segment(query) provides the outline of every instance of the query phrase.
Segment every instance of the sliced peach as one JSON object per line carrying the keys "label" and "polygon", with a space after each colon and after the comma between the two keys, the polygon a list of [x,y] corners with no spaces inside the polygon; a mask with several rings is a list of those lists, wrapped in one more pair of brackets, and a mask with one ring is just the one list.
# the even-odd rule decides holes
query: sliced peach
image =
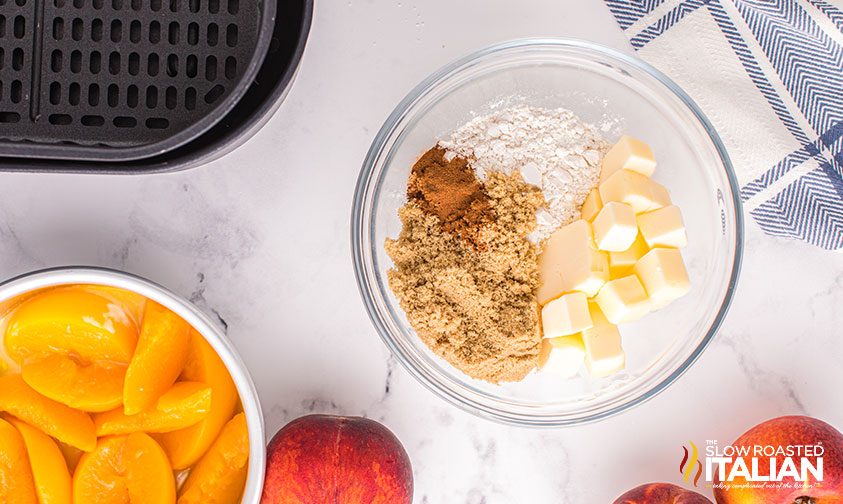
{"label": "sliced peach", "polygon": [[193,468],[181,489],[178,504],[202,504],[210,502],[221,504],[238,504],[245,486],[248,469],[249,448],[247,424],[244,412],[234,416],[223,428],[219,436],[203,456]]}
{"label": "sliced peach", "polygon": [[86,284],[77,287],[87,291],[104,296],[121,305],[124,309],[132,318],[136,325],[140,325],[147,298],[140,294],[124,289],[116,287],[101,285]]}
{"label": "sliced peach", "polygon": [[92,451],[96,445],[96,434],[94,424],[89,415],[41,395],[24,382],[20,375],[7,375],[0,378],[0,411],[5,411],[59,440],[84,451]]}
{"label": "sliced peach", "polygon": [[171,504],[176,502],[176,488],[173,471],[165,452],[154,439],[143,433],[133,433],[128,436],[126,446],[128,489],[131,503],[137,503],[148,502],[152,503]]}
{"label": "sliced peach", "polygon": [[95,451],[84,455],[80,460],[73,477],[73,497],[75,503],[110,504],[114,503],[129,504],[156,503],[167,504],[175,503],[176,488],[173,472],[165,453],[155,441],[144,433],[134,433],[127,436],[121,436],[101,438]]}
{"label": "sliced peach", "polygon": [[128,502],[128,490],[125,477],[125,462],[124,455],[126,440],[126,436],[101,438],[98,442],[95,450],[82,456],[73,475],[72,486],[74,503],[100,503],[107,504]]}
{"label": "sliced peach", "polygon": [[5,335],[5,345],[10,356],[18,362],[23,362],[28,359],[42,357],[55,353],[73,354],[89,361],[104,360],[128,363],[132,356],[137,340],[137,326],[122,306],[102,296],[81,289],[55,289],[37,295],[18,306],[10,316]]}
{"label": "sliced peach", "polygon": [[156,401],[173,385],[184,367],[189,347],[191,327],[177,314],[155,302],[150,300],[146,304],[137,347],[127,370],[123,391],[123,401],[125,413],[131,416],[154,406]]}
{"label": "sliced peach", "polygon": [[123,382],[126,372],[126,364],[98,361],[90,363],[84,363],[70,356],[59,354],[54,354],[38,360],[28,361],[22,365],[22,379],[36,391],[49,398],[76,409],[92,412],[108,411],[117,407],[122,403]]}
{"label": "sliced peach", "polygon": [[25,444],[27,451],[36,493],[39,504],[71,504],[71,479],[67,464],[61,451],[54,440],[39,430],[13,417],[10,421],[19,431]]}
{"label": "sliced peach", "polygon": [[126,436],[118,436],[101,438],[95,450],[82,456],[73,476],[73,503],[110,504],[114,503],[129,504],[155,503],[171,504],[176,502],[176,483],[167,456],[155,440],[140,431]]}
{"label": "sliced peach", "polygon": [[178,382],[157,401],[155,409],[149,410],[133,415],[126,415],[121,407],[107,412],[95,414],[94,419],[97,436],[124,434],[135,432],[163,433],[185,428],[195,424],[208,415],[212,402],[212,389],[201,382]]}
{"label": "sliced peach", "polygon": [[198,332],[192,331],[190,349],[181,379],[203,382],[211,387],[213,396],[210,412],[203,420],[188,428],[164,434],[157,437],[162,446],[167,453],[175,469],[179,470],[187,468],[197,462],[218,436],[223,426],[233,415],[238,402],[238,395],[236,387],[225,365],[211,345]]}
{"label": "sliced peach", "polygon": [[37,504],[34,482],[28,458],[26,446],[20,432],[7,421],[0,419],[0,502],[7,504]]}

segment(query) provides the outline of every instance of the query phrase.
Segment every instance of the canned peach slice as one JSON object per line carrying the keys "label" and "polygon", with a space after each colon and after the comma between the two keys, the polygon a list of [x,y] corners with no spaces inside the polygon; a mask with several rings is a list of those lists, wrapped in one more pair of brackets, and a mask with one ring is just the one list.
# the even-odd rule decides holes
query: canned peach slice
{"label": "canned peach slice", "polygon": [[0,502],[8,504],[37,504],[37,500],[33,478],[28,459],[27,451],[22,437],[18,430],[5,420],[0,419],[0,479],[3,483],[0,487]]}
{"label": "canned peach slice", "polygon": [[36,391],[49,398],[73,408],[91,412],[100,412],[114,409],[122,403],[123,395],[123,382],[126,372],[126,364],[101,361],[86,363],[67,355],[55,354],[37,360],[27,361],[21,368],[22,379]]}
{"label": "canned peach slice", "polygon": [[78,288],[100,295],[120,304],[138,326],[141,322],[147,298],[141,294],[121,288],[102,285],[80,285]]}
{"label": "canned peach slice", "polygon": [[201,382],[179,382],[159,398],[154,409],[144,411],[134,415],[126,415],[121,407],[105,412],[95,414],[93,418],[97,436],[125,434],[137,432],[163,433],[185,428],[195,424],[207,416],[212,405],[212,389]]}
{"label": "canned peach slice", "polygon": [[128,415],[137,414],[154,406],[156,401],[173,385],[182,371],[187,356],[190,339],[190,326],[178,315],[157,303],[151,300],[146,303],[137,346],[128,368],[123,386],[123,398],[124,412]]}
{"label": "canned peach slice", "polygon": [[85,454],[80,460],[73,477],[73,499],[75,503],[105,504],[120,503],[135,504],[146,503],[175,504],[175,482],[172,470],[164,452],[154,440],[144,433],[134,433],[129,435],[101,438],[95,451]]}
{"label": "canned peach slice", "polygon": [[234,413],[238,400],[237,389],[225,365],[211,345],[199,334],[192,330],[190,348],[181,379],[203,382],[212,389],[213,399],[210,410],[205,418],[193,426],[161,435],[157,438],[168,455],[175,469],[179,470],[187,468],[197,462],[218,436],[222,428]]}
{"label": "canned peach slice", "polygon": [[14,418],[10,418],[10,422],[16,427],[22,437],[27,451],[36,493],[37,499],[40,504],[71,504],[71,477],[63,455],[55,441],[44,433],[26,423]]}
{"label": "canned peach slice", "polygon": [[38,358],[55,353],[73,354],[86,361],[105,360],[126,363],[130,362],[137,340],[137,326],[121,305],[107,298],[84,290],[67,288],[51,290],[32,297],[16,308],[9,319],[5,335],[6,350],[12,358],[21,363],[31,358]]}
{"label": "canned peach slice", "polygon": [[74,409],[44,396],[40,394],[25,383],[21,375],[14,375],[0,376],[0,411],[5,411],[31,425],[36,427],[46,434],[77,448],[83,451],[92,451],[96,445],[96,436],[94,424],[90,417],[87,413]]}
{"label": "canned peach slice", "polygon": [[226,423],[217,439],[192,469],[181,490],[178,501],[179,504],[202,504],[210,502],[221,504],[239,504],[247,477],[249,450],[247,423],[244,413],[239,413]]}

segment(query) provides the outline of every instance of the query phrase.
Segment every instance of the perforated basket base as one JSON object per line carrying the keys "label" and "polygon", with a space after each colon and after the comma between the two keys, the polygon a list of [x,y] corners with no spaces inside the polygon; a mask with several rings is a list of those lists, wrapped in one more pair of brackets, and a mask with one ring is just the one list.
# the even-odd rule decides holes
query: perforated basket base
{"label": "perforated basket base", "polygon": [[101,160],[128,160],[158,155],[186,143],[214,125],[234,105],[252,81],[266,51],[274,19],[275,3],[261,0],[0,0],[0,156]]}

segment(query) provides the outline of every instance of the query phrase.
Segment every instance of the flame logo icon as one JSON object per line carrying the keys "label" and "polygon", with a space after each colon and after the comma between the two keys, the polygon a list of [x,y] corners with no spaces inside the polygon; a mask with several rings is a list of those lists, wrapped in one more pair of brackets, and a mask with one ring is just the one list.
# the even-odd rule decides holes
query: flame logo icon
{"label": "flame logo icon", "polygon": [[698,457],[699,455],[698,448],[693,442],[689,441],[691,448],[690,453],[687,447],[683,446],[684,455],[680,464],[679,468],[685,482],[690,482],[690,480],[695,468],[696,468],[696,474],[694,475],[693,482],[694,487],[697,487],[700,478],[702,474],[702,465]]}

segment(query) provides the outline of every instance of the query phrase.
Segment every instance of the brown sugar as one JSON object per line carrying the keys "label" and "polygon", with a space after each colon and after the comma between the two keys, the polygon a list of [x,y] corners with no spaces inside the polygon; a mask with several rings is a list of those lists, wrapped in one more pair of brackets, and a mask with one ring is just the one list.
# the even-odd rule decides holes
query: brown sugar
{"label": "brown sugar", "polygon": [[[434,352],[471,377],[496,383],[519,380],[537,366],[540,342],[538,307],[535,296],[538,280],[536,247],[526,237],[536,226],[535,212],[545,201],[537,188],[523,182],[519,174],[490,173],[485,184],[480,183],[464,159],[459,158],[446,162],[440,148],[426,153],[425,170],[415,168],[408,187],[409,200],[398,212],[404,226],[398,239],[386,241],[386,250],[394,262],[394,268],[388,272],[389,283],[417,334]],[[451,195],[441,194],[446,186]]]}

